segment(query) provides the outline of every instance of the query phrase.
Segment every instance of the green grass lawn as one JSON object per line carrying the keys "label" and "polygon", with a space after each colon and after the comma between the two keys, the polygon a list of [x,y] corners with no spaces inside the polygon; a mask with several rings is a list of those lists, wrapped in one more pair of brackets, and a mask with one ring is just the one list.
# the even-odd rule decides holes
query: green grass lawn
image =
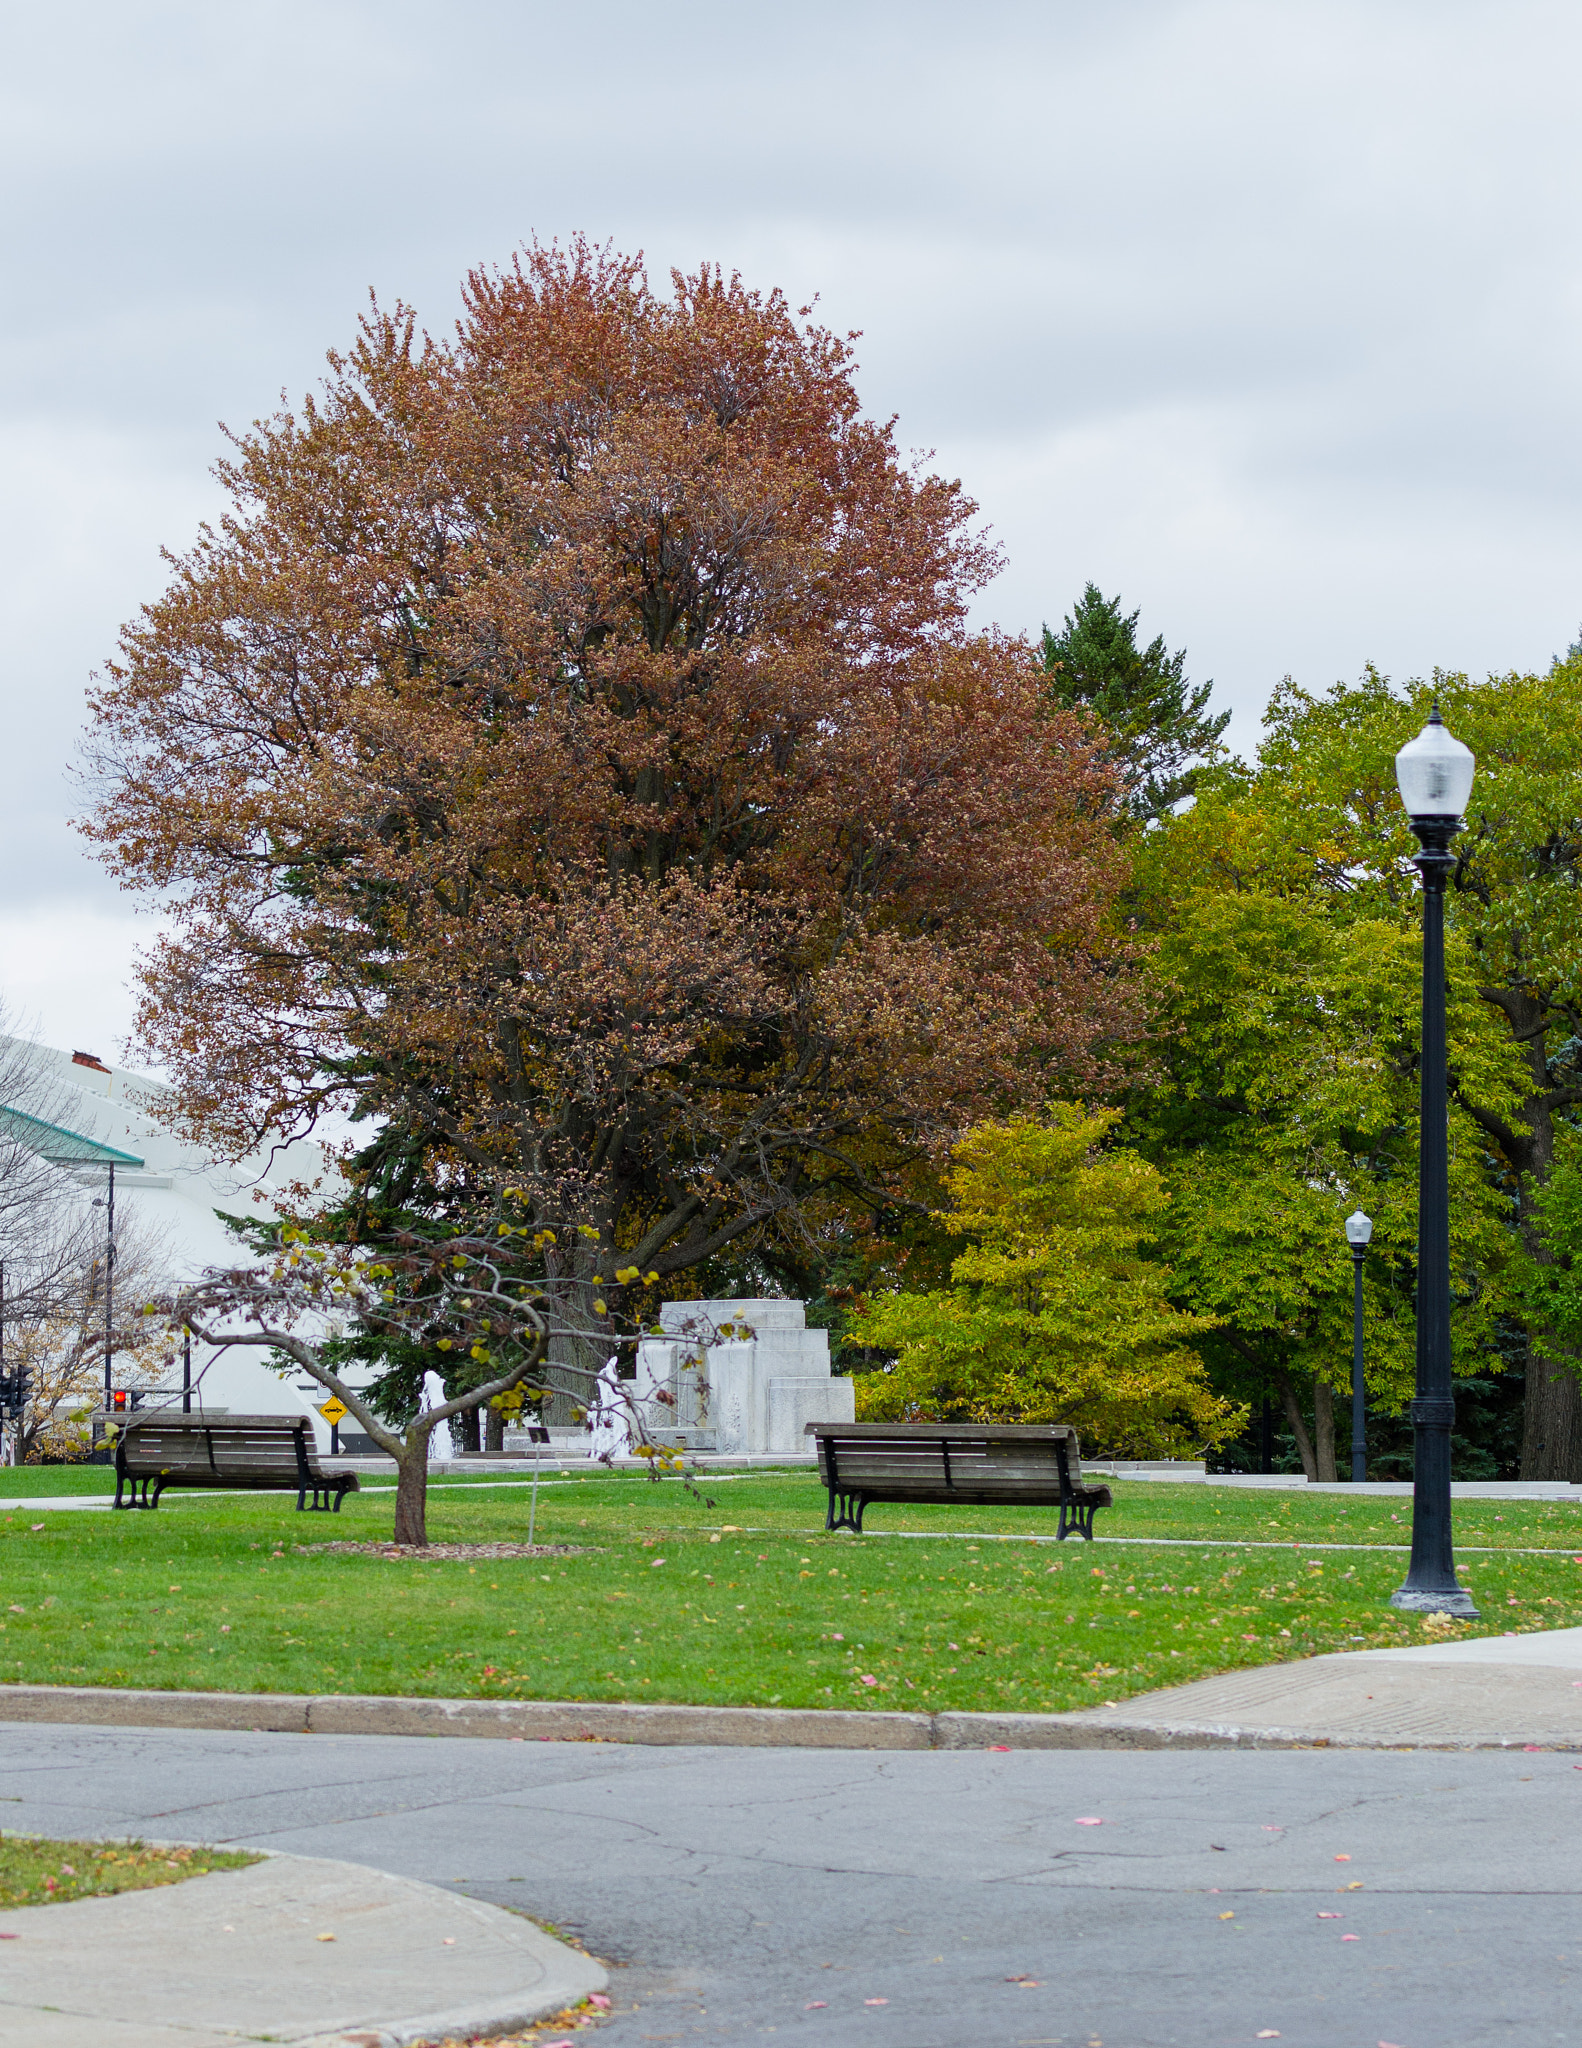
{"label": "green grass lawn", "polygon": [[[394,1492],[364,1491],[337,1517],[296,1515],[291,1496],[174,1495],[156,1513],[0,1509],[0,1679],[81,1685],[834,1706],[1049,1710],[1088,1705],[1223,1670],[1332,1650],[1424,1641],[1424,1625],[1385,1606],[1405,1567],[1410,1503],[1386,1497],[1240,1491],[1123,1481],[1096,1545],[1026,1541],[1053,1532],[1049,1511],[875,1507],[865,1538],[823,1534],[823,1494],[809,1473],[711,1478],[700,1496],[672,1481],[605,1475],[543,1483],[536,1538],[580,1547],[577,1555],[466,1562],[320,1553],[324,1542],[389,1538]],[[1458,1503],[1455,1527],[1464,1575],[1485,1612],[1476,1633],[1582,1625],[1582,1502]],[[434,1542],[524,1541],[528,1487],[482,1477],[433,1484],[428,1525]],[[78,1472],[45,1467],[35,1479],[77,1479]]]}
{"label": "green grass lawn", "polygon": [[44,1466],[0,1466],[0,1500],[22,1496],[44,1497],[65,1494],[114,1494],[115,1476],[112,1468],[100,1465],[72,1464]]}
{"label": "green grass lawn", "polygon": [[53,1903],[166,1885],[219,1870],[241,1868],[261,1860],[257,1854],[204,1848],[153,1848],[137,1842],[99,1842],[43,1839],[30,1836],[0,1835],[0,1909]]}

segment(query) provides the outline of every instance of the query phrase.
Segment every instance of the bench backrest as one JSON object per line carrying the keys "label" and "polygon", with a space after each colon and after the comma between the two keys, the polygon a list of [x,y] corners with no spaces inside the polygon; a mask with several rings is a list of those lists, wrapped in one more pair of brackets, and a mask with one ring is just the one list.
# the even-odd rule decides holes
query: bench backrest
{"label": "bench backrest", "polygon": [[205,1418],[200,1415],[162,1415],[129,1421],[119,1445],[124,1469],[134,1476],[162,1474],[172,1479],[226,1476],[230,1471],[255,1476],[278,1476],[283,1483],[298,1484],[304,1455],[310,1472],[316,1472],[311,1429],[306,1418],[232,1416]]}
{"label": "bench backrest", "polygon": [[821,1479],[845,1491],[908,1485],[946,1490],[1007,1491],[1060,1488],[1063,1476],[1072,1489],[1080,1485],[1079,1443],[1071,1425],[815,1424],[806,1425],[817,1444]]}

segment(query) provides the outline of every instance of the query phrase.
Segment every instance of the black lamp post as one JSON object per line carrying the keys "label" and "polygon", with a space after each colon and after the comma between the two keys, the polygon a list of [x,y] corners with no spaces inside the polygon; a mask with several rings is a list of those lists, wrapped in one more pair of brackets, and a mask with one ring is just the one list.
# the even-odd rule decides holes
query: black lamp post
{"label": "black lamp post", "polygon": [[1352,1482],[1366,1481],[1363,1270],[1366,1252],[1373,1229],[1372,1221],[1359,1208],[1345,1220],[1344,1228],[1352,1253],[1354,1269],[1354,1341],[1352,1383]]}
{"label": "black lamp post", "polygon": [[1456,1581],[1451,1530],[1450,1449],[1454,1410],[1451,1369],[1447,1078],[1443,922],[1445,883],[1453,862],[1449,843],[1460,827],[1476,769],[1472,752],[1448,734],[1436,706],[1422,732],[1398,752],[1395,765],[1400,792],[1421,849],[1416,861],[1423,885],[1423,962],[1418,1259],[1416,1318],[1416,1397],[1411,1405],[1414,1439],[1413,1547],[1406,1580],[1389,1601],[1396,1609],[1479,1617],[1472,1598]]}

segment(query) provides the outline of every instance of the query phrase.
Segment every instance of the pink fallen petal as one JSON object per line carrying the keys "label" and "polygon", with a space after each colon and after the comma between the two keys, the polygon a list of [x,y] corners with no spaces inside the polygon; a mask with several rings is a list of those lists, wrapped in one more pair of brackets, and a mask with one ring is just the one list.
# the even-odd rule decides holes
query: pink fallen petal
{"label": "pink fallen petal", "polygon": [[17,1933],[8,1931],[0,1931],[0,1940],[18,1939],[21,1938]]}
{"label": "pink fallen petal", "polygon": [[1540,1753],[1541,1745],[1524,1744],[1523,1747],[1525,1753]]}
{"label": "pink fallen petal", "polygon": [[1338,1919],[1345,1916],[1341,1913],[1336,1911],[1319,1911],[1317,1917],[1322,1920],[1329,1919]]}
{"label": "pink fallen petal", "polygon": [[877,1678],[872,1675],[864,1675],[861,1679],[861,1683],[867,1686],[876,1686],[878,1682]]}
{"label": "pink fallen petal", "polygon": [[1105,1824],[1101,1817],[1078,1817],[1075,1821],[1075,1825],[1094,1826]]}
{"label": "pink fallen petal", "polygon": [[606,1994],[596,1992],[589,1995],[588,2003],[600,2011],[611,2009],[612,2001]]}
{"label": "pink fallen petal", "polygon": [[827,2001],[812,2001],[805,2005],[804,2010],[810,2010],[827,2009]]}
{"label": "pink fallen petal", "polygon": [[1260,2039],[1279,2039],[1281,2036],[1278,2030],[1268,2029],[1263,2029],[1258,2032],[1255,2038]]}
{"label": "pink fallen petal", "polygon": [[865,1999],[864,2004],[871,2007],[887,2006],[889,2002],[887,1998],[871,1998]]}
{"label": "pink fallen petal", "polygon": [[1344,1942],[1358,1941],[1361,1938],[1354,1934],[1349,1933],[1341,1935],[1340,1939]]}
{"label": "pink fallen petal", "polygon": [[1382,2041],[1378,2044],[1378,2048],[1399,2048],[1399,2044],[1396,2044]]}
{"label": "pink fallen petal", "polygon": [[1006,1744],[994,1744],[989,1746],[990,1752],[1003,1753],[1009,1753],[1011,1746]]}

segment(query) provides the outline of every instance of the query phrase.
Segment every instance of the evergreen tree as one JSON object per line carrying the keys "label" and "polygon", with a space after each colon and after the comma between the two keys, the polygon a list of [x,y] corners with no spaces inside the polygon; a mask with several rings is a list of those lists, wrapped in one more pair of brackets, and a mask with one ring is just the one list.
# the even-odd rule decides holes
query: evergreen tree
{"label": "evergreen tree", "polygon": [[1159,817],[1195,791],[1198,763],[1215,753],[1231,713],[1207,714],[1212,682],[1191,686],[1185,676],[1185,649],[1169,655],[1162,635],[1140,651],[1135,638],[1139,612],[1123,615],[1119,596],[1107,600],[1091,580],[1058,634],[1045,624],[1041,645],[1042,661],[1050,676],[1047,694],[1052,705],[1089,708],[1115,735],[1114,753],[1127,782],[1129,812],[1140,824]]}

